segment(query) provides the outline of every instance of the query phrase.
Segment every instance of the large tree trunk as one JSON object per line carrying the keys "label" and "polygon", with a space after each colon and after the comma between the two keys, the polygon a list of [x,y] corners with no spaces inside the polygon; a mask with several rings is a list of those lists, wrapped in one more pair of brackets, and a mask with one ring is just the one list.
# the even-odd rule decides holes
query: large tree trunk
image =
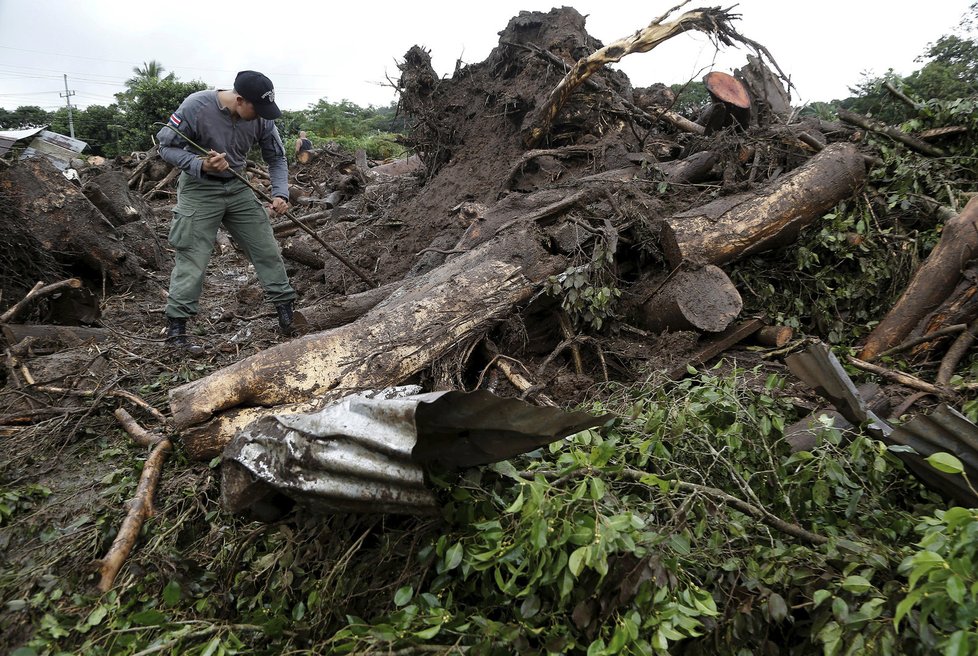
{"label": "large tree trunk", "polygon": [[793,241],[802,229],[812,223],[839,202],[852,196],[865,179],[866,171],[863,158],[852,145],[835,144],[826,148],[804,165],[788,174],[764,195],[751,193],[722,198],[702,206],[665,219],[661,237],[662,247],[672,266],[677,267],[685,260],[719,265],[753,253],[785,245]]}
{"label": "large tree trunk", "polygon": [[939,307],[951,293],[959,280],[963,269],[978,251],[978,196],[971,199],[960,214],[946,223],[939,242],[915,274],[910,283],[891,310],[870,334],[859,355],[861,360],[871,360],[879,353],[901,343],[927,314]]}
{"label": "large tree trunk", "polygon": [[[512,312],[513,307],[528,300],[540,283],[564,268],[564,259],[551,256],[542,248],[542,237],[531,225],[524,229],[494,240],[418,278],[409,281],[358,321],[326,332],[313,334],[279,345],[170,392],[170,403],[174,424],[180,431],[205,422],[223,411],[242,406],[300,404],[326,399],[328,394],[399,385],[458,344],[481,333]],[[213,422],[212,428],[182,435],[189,452],[201,454],[204,450],[192,442],[207,442],[208,453],[229,441],[240,422],[235,419]],[[265,409],[265,415],[277,410]]]}

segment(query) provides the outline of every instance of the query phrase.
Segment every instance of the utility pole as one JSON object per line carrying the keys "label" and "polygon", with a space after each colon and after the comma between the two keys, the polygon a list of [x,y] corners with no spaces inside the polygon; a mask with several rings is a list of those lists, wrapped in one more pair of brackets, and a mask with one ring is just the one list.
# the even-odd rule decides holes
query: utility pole
{"label": "utility pole", "polygon": [[72,106],[70,100],[70,96],[75,95],[75,91],[68,91],[67,74],[64,74],[65,92],[64,94],[58,94],[62,97],[66,98],[70,135],[71,139],[75,137],[72,115]]}

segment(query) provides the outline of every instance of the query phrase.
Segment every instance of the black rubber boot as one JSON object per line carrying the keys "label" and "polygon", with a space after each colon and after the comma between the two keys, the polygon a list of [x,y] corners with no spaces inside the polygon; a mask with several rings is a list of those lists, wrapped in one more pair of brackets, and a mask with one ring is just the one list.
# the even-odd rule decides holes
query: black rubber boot
{"label": "black rubber boot", "polygon": [[275,305],[275,307],[278,317],[279,328],[282,335],[289,337],[294,336],[296,332],[294,324],[294,304],[290,300],[289,302]]}
{"label": "black rubber boot", "polygon": [[186,319],[182,318],[176,318],[168,317],[167,334],[166,341],[167,345],[178,348],[188,348],[188,341],[186,333]]}

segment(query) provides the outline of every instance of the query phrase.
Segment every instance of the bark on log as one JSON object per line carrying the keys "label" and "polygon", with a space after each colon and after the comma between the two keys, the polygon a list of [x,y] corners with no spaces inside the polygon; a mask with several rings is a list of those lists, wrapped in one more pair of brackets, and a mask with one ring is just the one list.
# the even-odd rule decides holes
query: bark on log
{"label": "bark on log", "polygon": [[764,346],[775,348],[780,348],[788,344],[794,336],[794,330],[789,326],[779,326],[765,326],[752,335],[752,341],[757,344]]}
{"label": "bark on log", "polygon": [[102,342],[110,335],[109,331],[103,329],[74,326],[26,324],[1,324],[0,329],[9,345],[14,345],[29,337],[40,339],[66,347],[76,346],[90,341],[95,343]]}
{"label": "bark on log", "polygon": [[141,197],[131,192],[127,180],[120,172],[98,169],[98,174],[87,175],[82,190],[85,195],[114,226],[118,227],[140,220],[149,220],[152,216],[152,209]]}
{"label": "bark on log", "polygon": [[[268,405],[326,403],[333,396],[360,389],[399,385],[462,341],[479,334],[509,314],[515,306],[529,299],[541,282],[565,268],[566,260],[546,254],[539,230],[528,227],[492,241],[404,285],[366,315],[351,324],[284,343],[171,391],[170,406],[175,427],[181,431],[209,421],[224,410],[224,414],[200,430],[186,432],[181,436],[192,458],[220,452],[242,422],[280,411]],[[238,406],[267,406],[259,410],[228,411]]]}
{"label": "bark on log", "polygon": [[[655,171],[660,175],[663,181],[673,184],[683,184],[701,182],[708,179],[713,175],[712,170],[718,160],[717,155],[710,151],[700,151],[680,160],[668,161],[659,161],[652,156],[644,153],[639,153],[627,156],[629,160],[641,165],[647,169]],[[619,171],[628,172],[629,176],[620,176],[626,179],[638,177],[632,169],[622,169]]]}
{"label": "bark on log", "polygon": [[863,158],[852,145],[833,144],[814,156],[805,164],[770,186],[767,195],[752,193],[721,198],[705,205],[665,219],[661,236],[663,250],[671,265],[676,268],[685,260],[719,265],[744,256],[791,243],[801,231],[842,200],[851,197],[864,181],[866,174]]}
{"label": "bark on log", "polygon": [[303,320],[310,331],[322,331],[349,323],[358,319],[368,312],[386,298],[394,291],[404,283],[397,281],[378,288],[374,288],[360,293],[348,295],[320,303],[316,305],[299,308],[296,312],[297,316]]}
{"label": "bark on log", "polygon": [[281,248],[282,256],[293,261],[303,264],[311,268],[319,270],[325,269],[326,261],[321,257],[307,244],[302,243],[294,239],[291,239]]}
{"label": "bark on log", "polygon": [[963,268],[978,252],[978,196],[971,199],[959,215],[945,224],[940,240],[916,273],[892,309],[870,334],[859,355],[861,360],[871,360],[879,353],[900,343],[907,337],[921,319],[940,306],[958,283]]}
{"label": "bark on log", "polygon": [[[943,302],[919,322],[910,333],[907,341],[920,339],[910,352],[911,356],[916,358],[928,352],[932,352],[949,340],[940,340],[936,338],[952,333],[955,340],[959,331],[954,331],[952,327],[964,324],[966,326],[978,317],[978,287],[975,282],[978,278],[978,262],[972,260],[963,271],[959,282]],[[934,337],[933,341],[921,343],[928,336]]]}
{"label": "bark on log", "polygon": [[659,332],[666,329],[674,331],[691,330],[719,333],[726,329],[739,314],[743,306],[741,296],[727,275],[719,267],[708,265],[699,269],[680,271],[670,278],[635,308],[633,321],[650,332]]}

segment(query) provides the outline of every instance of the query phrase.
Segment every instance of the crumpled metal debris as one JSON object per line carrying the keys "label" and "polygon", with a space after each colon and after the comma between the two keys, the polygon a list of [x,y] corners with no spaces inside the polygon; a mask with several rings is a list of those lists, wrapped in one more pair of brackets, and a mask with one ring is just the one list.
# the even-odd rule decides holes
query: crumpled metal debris
{"label": "crumpled metal debris", "polygon": [[275,518],[296,501],[319,511],[336,512],[430,514],[438,511],[436,500],[424,481],[424,465],[435,464],[451,467],[467,467],[505,460],[607,421],[609,417],[535,406],[519,399],[499,397],[486,391],[464,392],[452,391],[421,394],[418,387],[410,386],[350,395],[315,413],[280,415],[257,421],[241,430],[224,451],[222,467],[222,504],[230,511],[247,513],[267,521]]}
{"label": "crumpled metal debris", "polygon": [[843,367],[827,345],[817,342],[803,352],[789,356],[785,361],[792,373],[814,389],[821,396],[832,403],[840,414],[852,423],[861,426],[874,437],[882,441],[924,484],[947,497],[967,507],[978,507],[978,497],[961,475],[942,472],[929,465],[925,458],[939,452],[946,452],[956,456],[963,464],[969,481],[978,481],[978,426],[956,411],[943,404],[929,415],[919,415],[901,426],[894,427],[870,411]]}

